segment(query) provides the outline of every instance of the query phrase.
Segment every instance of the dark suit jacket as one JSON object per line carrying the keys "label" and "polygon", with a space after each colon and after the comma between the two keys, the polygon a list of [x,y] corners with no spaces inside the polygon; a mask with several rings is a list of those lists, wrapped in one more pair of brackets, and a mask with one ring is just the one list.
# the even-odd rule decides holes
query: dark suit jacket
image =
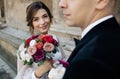
{"label": "dark suit jacket", "polygon": [[63,79],[104,79],[120,79],[120,29],[119,25],[114,17],[113,17],[99,24],[88,32],[81,40],[77,45],[73,52],[72,53],[68,60],[69,64],[69,66],[67,68],[64,76]]}

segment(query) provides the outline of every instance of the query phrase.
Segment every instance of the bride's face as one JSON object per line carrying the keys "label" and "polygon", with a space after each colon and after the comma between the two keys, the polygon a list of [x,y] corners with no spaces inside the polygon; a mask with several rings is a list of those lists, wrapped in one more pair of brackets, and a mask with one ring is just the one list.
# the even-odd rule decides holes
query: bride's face
{"label": "bride's face", "polygon": [[51,24],[50,19],[50,18],[46,10],[44,9],[39,9],[36,13],[33,18],[32,25],[33,23],[34,31],[38,33],[39,33],[39,32],[43,34],[47,34],[50,27],[50,22]]}

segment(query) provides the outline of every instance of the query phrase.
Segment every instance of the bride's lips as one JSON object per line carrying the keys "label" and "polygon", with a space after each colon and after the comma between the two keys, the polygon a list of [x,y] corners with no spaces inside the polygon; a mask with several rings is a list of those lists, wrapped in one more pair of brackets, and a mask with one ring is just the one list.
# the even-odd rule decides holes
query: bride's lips
{"label": "bride's lips", "polygon": [[47,27],[47,25],[41,27],[42,29],[46,29]]}

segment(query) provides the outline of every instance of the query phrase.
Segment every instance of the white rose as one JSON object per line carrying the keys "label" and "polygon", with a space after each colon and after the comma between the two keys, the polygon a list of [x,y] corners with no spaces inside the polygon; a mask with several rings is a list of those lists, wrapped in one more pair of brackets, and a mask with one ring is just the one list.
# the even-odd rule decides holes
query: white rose
{"label": "white rose", "polygon": [[64,75],[66,69],[61,65],[58,65],[60,66],[56,68],[52,68],[49,73],[48,76],[49,79],[62,79]]}
{"label": "white rose", "polygon": [[30,46],[34,46],[36,43],[36,41],[35,40],[31,40],[30,42]]}
{"label": "white rose", "polygon": [[32,56],[27,53],[27,49],[25,48],[21,51],[20,56],[23,61],[27,60],[29,63],[30,59],[32,59]]}
{"label": "white rose", "polygon": [[22,60],[25,60],[25,53],[27,49],[25,48],[21,51],[20,56]]}
{"label": "white rose", "polygon": [[32,56],[27,53],[25,55],[25,60],[27,60],[27,62],[30,62],[30,59],[32,59]]}

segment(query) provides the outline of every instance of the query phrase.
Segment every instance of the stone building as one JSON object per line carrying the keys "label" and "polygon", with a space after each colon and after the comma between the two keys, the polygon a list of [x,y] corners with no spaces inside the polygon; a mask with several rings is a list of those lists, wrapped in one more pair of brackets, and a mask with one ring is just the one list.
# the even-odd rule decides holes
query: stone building
{"label": "stone building", "polygon": [[[9,60],[10,63],[8,63],[16,72],[16,54],[18,47],[23,41],[23,39],[27,38],[30,35],[28,31],[28,27],[26,26],[26,22],[25,18],[26,14],[26,7],[32,2],[38,0],[0,0],[0,48],[4,49],[4,53],[0,52],[0,56],[1,55],[5,57],[5,59]],[[80,34],[81,34],[80,28],[76,27],[69,27],[66,25],[65,25],[61,10],[58,6],[58,4],[59,0],[40,0],[42,1],[48,6],[53,15],[53,22],[50,29],[50,32],[56,34],[59,38],[61,42],[62,46],[64,46],[63,48],[67,56],[69,56],[71,51],[73,50],[74,46],[73,38],[80,38]],[[117,18],[120,23],[120,11],[118,11],[116,15]]]}

